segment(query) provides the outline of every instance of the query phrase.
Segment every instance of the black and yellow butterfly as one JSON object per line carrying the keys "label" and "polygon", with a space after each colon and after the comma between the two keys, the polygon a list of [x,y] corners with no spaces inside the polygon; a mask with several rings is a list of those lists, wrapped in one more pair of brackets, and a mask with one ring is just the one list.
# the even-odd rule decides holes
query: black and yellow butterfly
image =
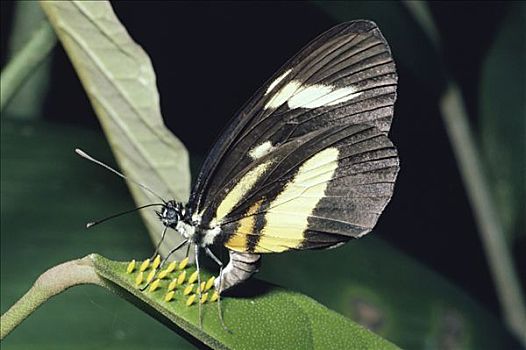
{"label": "black and yellow butterfly", "polygon": [[387,136],[391,124],[396,96],[397,74],[388,44],[375,24],[371,21],[357,20],[336,26],[315,39],[282,67],[249,101],[228,126],[206,158],[188,203],[166,202],[158,215],[164,225],[177,231],[186,239],[182,244],[194,243],[197,263],[201,248],[220,264],[208,247],[218,243],[229,249],[230,259],[216,283],[216,289],[223,291],[246,280],[257,271],[260,254],[309,249],[331,248],[368,233],[373,227],[392,196],[399,165],[397,151]]}

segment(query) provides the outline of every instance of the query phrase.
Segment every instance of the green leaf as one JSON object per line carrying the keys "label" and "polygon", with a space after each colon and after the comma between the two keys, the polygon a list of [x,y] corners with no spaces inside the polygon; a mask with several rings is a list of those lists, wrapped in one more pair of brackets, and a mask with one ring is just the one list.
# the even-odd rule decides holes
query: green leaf
{"label": "green leaf", "polygon": [[[140,46],[134,42],[115,15],[108,1],[84,2],[41,1],[41,5],[58,35],[79,76],[107,136],[120,167],[126,175],[151,188],[164,199],[187,200],[190,189],[190,178],[188,154],[184,146],[165,126],[161,116],[154,72],[149,58]],[[129,183],[130,189],[138,205],[159,202],[158,198]],[[143,218],[155,243],[159,240],[161,228],[157,219],[142,211]],[[165,253],[181,239],[178,235],[171,235],[164,242],[160,253]]]}
{"label": "green leaf", "polygon": [[485,158],[491,187],[505,232],[510,239],[526,234],[526,217],[524,213],[526,206],[526,81],[526,36],[526,7],[524,3],[515,3],[511,7],[507,17],[503,20],[502,25],[484,62],[482,70],[480,97],[480,108],[481,116],[480,129],[481,143]]}
{"label": "green leaf", "polygon": [[[186,283],[176,289],[174,300],[168,302],[164,300],[170,280],[178,277],[182,272],[172,273],[170,278],[161,280],[160,287],[152,292],[147,289],[143,292],[135,285],[135,279],[139,271],[131,273],[126,272],[127,263],[115,262],[94,254],[92,258],[97,271],[101,276],[127,291],[123,295],[161,321],[170,326],[178,327],[205,344],[216,349],[249,349],[289,348],[293,343],[295,348],[306,349],[397,349],[394,345],[304,295],[279,288],[254,279],[244,288],[252,294],[247,297],[223,298],[221,304],[225,322],[230,332],[225,331],[220,324],[217,303],[206,302],[202,306],[203,327],[200,328],[198,320],[198,306],[194,304],[190,306],[186,305],[187,297],[183,293]],[[204,282],[211,276],[205,272],[200,276]],[[187,277],[195,271],[194,267],[186,269]]]}
{"label": "green leaf", "polygon": [[276,254],[265,259],[259,277],[316,298],[317,301],[367,327],[379,335],[403,348],[411,349],[434,348],[442,348],[447,344],[456,349],[511,349],[519,347],[497,318],[482,307],[464,291],[453,285],[441,276],[378,238],[383,232],[377,232],[333,250],[301,252],[286,254]]}

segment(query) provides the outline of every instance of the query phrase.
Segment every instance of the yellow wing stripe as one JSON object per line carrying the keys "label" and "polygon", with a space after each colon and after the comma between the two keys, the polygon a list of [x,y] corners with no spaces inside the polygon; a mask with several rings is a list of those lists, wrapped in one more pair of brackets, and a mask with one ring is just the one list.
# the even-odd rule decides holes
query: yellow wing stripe
{"label": "yellow wing stripe", "polygon": [[217,209],[216,214],[215,220],[219,222],[230,213],[233,208],[241,201],[244,195],[246,195],[255,184],[260,177],[264,174],[268,167],[272,163],[269,161],[259,165],[250,171],[244,176],[241,179],[230,191],[223,200]]}
{"label": "yellow wing stripe", "polygon": [[324,196],[329,182],[333,177],[338,165],[338,158],[339,152],[337,148],[329,148],[320,152],[309,159],[300,167],[295,177],[286,185],[284,189],[271,203],[265,217],[266,223],[260,234],[261,236],[255,248],[254,252],[258,253],[279,252],[299,247],[304,239],[304,233],[308,226],[308,217],[312,215],[314,210],[319,202]]}
{"label": "yellow wing stripe", "polygon": [[229,249],[240,252],[246,252],[248,247],[248,239],[249,235],[253,233],[255,229],[255,224],[256,218],[255,214],[261,205],[262,201],[258,201],[251,206],[247,212],[247,216],[239,220],[239,224],[235,232],[231,235],[229,239],[224,245]]}

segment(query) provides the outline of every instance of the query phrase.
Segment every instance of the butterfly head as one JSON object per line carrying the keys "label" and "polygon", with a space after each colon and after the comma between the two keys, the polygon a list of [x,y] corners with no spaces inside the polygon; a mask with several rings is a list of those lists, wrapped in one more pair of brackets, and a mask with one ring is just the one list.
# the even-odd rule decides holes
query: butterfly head
{"label": "butterfly head", "polygon": [[164,226],[174,229],[176,229],[178,224],[183,218],[185,214],[185,209],[182,203],[174,201],[175,200],[170,200],[163,205],[160,211],[157,212],[157,214]]}

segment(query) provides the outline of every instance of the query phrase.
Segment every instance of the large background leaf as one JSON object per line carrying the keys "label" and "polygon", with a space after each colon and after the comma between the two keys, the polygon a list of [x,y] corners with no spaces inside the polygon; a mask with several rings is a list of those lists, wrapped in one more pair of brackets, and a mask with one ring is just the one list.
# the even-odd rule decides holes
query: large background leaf
{"label": "large background leaf", "polygon": [[[188,198],[190,189],[190,177],[187,151],[182,144],[165,126],[161,115],[154,71],[149,58],[139,45],[134,42],[114,14],[108,2],[91,2],[74,1],[70,2],[41,2],[42,6],[73,63],[101,123],[120,166],[129,177],[154,189],[162,198],[183,201]],[[130,189],[138,205],[159,202],[158,198],[131,184]],[[157,219],[144,213],[143,217],[155,244],[160,238],[161,228]],[[181,239],[176,235],[169,235],[161,248],[161,253],[165,253]]]}

